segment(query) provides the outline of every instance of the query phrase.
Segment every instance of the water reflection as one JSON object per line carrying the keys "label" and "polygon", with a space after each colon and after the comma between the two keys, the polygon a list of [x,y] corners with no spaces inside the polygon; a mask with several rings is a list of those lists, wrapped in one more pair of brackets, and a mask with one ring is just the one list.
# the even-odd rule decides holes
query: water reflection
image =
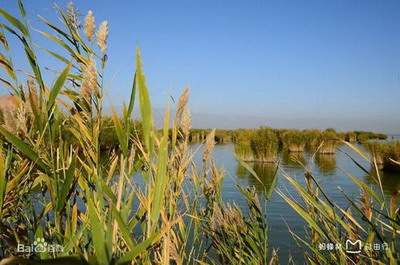
{"label": "water reflection", "polygon": [[[380,171],[379,174],[384,192],[386,195],[390,195],[396,192],[400,192],[400,173],[396,172],[386,172]],[[368,184],[373,184],[371,185],[377,186],[379,185],[376,176],[377,175],[375,171],[371,169],[371,173],[367,175],[365,175],[365,179]]]}
{"label": "water reflection", "polygon": [[248,180],[248,185],[255,187],[258,192],[266,192],[266,195],[270,194],[274,188],[277,176],[277,168],[276,164],[272,163],[248,163],[253,169],[257,175],[259,179],[258,180],[245,168],[238,163],[236,170],[236,174],[239,178]]}
{"label": "water reflection", "polygon": [[326,174],[334,174],[336,170],[336,155],[334,154],[317,154],[315,157],[315,161],[318,168],[321,173]]}

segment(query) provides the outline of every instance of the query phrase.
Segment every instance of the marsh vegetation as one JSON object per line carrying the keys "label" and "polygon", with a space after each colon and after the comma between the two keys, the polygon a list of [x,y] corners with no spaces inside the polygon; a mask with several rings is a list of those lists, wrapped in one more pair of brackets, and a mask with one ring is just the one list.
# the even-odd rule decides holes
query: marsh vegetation
{"label": "marsh vegetation", "polygon": [[[93,12],[89,10],[81,24],[74,5],[56,9],[60,22],[54,23],[39,16],[45,30],[38,32],[44,40],[57,47],[55,51],[42,47],[58,63],[54,80],[47,82],[40,64],[22,1],[18,1],[19,15],[11,14],[0,7],[0,25],[1,65],[4,69],[0,81],[12,98],[12,111],[2,111],[0,133],[0,254],[4,258],[0,264],[218,264],[279,264],[277,250],[269,245],[266,204],[275,185],[266,186],[264,182],[276,181],[276,176],[263,180],[256,176],[279,168],[275,165],[280,145],[297,152],[308,147],[321,155],[333,152],[340,143],[347,145],[369,161],[359,149],[337,137],[336,132],[314,130],[282,134],[270,128],[218,133],[214,131],[191,130],[191,116],[188,108],[189,90],[184,90],[172,114],[169,105],[165,108],[163,127],[159,129],[154,126],[152,107],[139,48],[137,49],[130,98],[120,111],[114,111],[107,117],[103,108],[105,69],[107,65],[108,25],[106,21],[96,24]],[[399,260],[399,219],[398,192],[387,202],[381,187],[379,194],[357,179],[351,179],[362,191],[362,199],[349,198],[350,206],[345,208],[332,202],[304,164],[304,185],[284,172],[283,177],[301,199],[297,200],[280,190],[276,192],[305,221],[308,236],[303,238],[294,233],[294,237],[306,248],[305,259],[309,264],[389,263],[396,264]],[[236,187],[248,209],[246,213],[234,203],[225,202],[222,198],[223,169],[217,167],[213,157],[216,138],[222,143],[232,140],[240,163],[259,183],[258,188],[264,190],[262,198],[254,185]],[[327,254],[315,248],[319,242],[344,242],[348,238],[358,238],[370,243],[377,241],[387,244],[385,251],[377,253],[365,248],[360,256],[351,255],[342,249]],[[37,238],[62,246],[62,252],[18,252],[18,245],[32,245]],[[25,53],[28,68],[22,72],[16,71],[25,65],[13,60],[9,38],[17,42]],[[203,141],[201,161],[194,163],[195,152],[190,147],[190,141]],[[271,167],[248,165],[246,161],[271,162]],[[379,174],[371,179],[380,183]],[[140,116],[133,115],[136,108]]]}

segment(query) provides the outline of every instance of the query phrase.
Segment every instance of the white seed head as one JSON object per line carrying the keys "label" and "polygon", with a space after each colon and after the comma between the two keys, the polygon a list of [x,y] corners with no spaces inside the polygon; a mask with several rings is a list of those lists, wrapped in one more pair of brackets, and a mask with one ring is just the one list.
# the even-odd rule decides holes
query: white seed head
{"label": "white seed head", "polygon": [[105,54],[107,47],[107,40],[109,31],[108,30],[108,23],[107,21],[103,21],[100,25],[96,35],[98,45],[103,54]]}
{"label": "white seed head", "polygon": [[87,37],[90,41],[92,40],[95,32],[95,18],[93,14],[92,10],[89,10],[85,18],[84,23],[84,31]]}
{"label": "white seed head", "polygon": [[93,58],[91,58],[87,64],[83,66],[82,75],[82,77],[81,92],[84,97],[88,97],[94,94],[92,93],[97,91],[97,71],[95,62]]}

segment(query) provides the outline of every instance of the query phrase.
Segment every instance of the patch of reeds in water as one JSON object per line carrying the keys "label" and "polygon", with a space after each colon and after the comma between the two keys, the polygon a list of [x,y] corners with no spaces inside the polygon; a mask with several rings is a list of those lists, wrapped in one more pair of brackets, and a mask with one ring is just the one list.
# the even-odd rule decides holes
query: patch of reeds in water
{"label": "patch of reeds in water", "polygon": [[290,152],[304,152],[307,141],[307,136],[304,132],[297,130],[287,130],[280,135],[280,138],[284,149]]}
{"label": "patch of reeds in water", "polygon": [[400,141],[387,142],[371,141],[363,144],[369,152],[372,158],[371,162],[377,164],[382,170],[393,171],[399,171],[398,163],[400,162]]}
{"label": "patch of reeds in water", "polygon": [[236,135],[235,146],[235,152],[238,157],[244,161],[249,162],[263,162],[272,163],[277,161],[278,150],[279,146],[279,140],[276,134],[272,129],[264,127],[254,130],[243,130],[239,131]]}

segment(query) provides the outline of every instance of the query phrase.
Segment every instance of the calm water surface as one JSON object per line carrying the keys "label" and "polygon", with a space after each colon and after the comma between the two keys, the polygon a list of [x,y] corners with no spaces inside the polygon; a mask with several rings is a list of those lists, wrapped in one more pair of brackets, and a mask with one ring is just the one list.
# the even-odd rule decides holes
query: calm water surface
{"label": "calm water surface", "polygon": [[[286,264],[289,257],[293,257],[297,264],[302,264],[304,260],[304,249],[298,246],[288,231],[288,226],[300,236],[305,236],[304,231],[304,224],[298,216],[283,200],[276,192],[277,188],[285,193],[295,195],[294,191],[283,177],[283,171],[296,179],[301,183],[304,183],[304,169],[297,163],[293,162],[289,155],[284,153],[280,154],[280,169],[275,176],[276,169],[274,165],[263,163],[252,164],[253,168],[256,172],[264,184],[261,184],[237,162],[234,156],[234,146],[230,144],[226,145],[216,145],[214,152],[214,158],[218,167],[224,169],[225,173],[225,178],[223,184],[223,198],[225,202],[230,202],[238,204],[246,213],[246,202],[243,197],[236,188],[236,184],[240,184],[245,186],[254,185],[259,193],[261,200],[265,188],[274,190],[270,199],[267,203],[267,217],[268,221],[270,246],[277,249],[282,264]],[[375,185],[372,179],[351,160],[347,157],[346,153],[350,155],[367,169],[370,169],[369,163],[361,158],[346,146],[342,145],[338,150],[336,155],[322,155],[312,159],[311,155],[306,153],[298,158],[309,167],[320,184],[330,198],[342,207],[348,206],[348,202],[338,188],[339,186],[348,195],[352,198],[358,198],[360,193],[357,187],[347,175],[350,174],[371,184]],[[384,174],[382,177],[384,192],[388,195],[394,191],[400,189],[400,173],[393,174]],[[201,149],[196,159],[200,160]]]}

